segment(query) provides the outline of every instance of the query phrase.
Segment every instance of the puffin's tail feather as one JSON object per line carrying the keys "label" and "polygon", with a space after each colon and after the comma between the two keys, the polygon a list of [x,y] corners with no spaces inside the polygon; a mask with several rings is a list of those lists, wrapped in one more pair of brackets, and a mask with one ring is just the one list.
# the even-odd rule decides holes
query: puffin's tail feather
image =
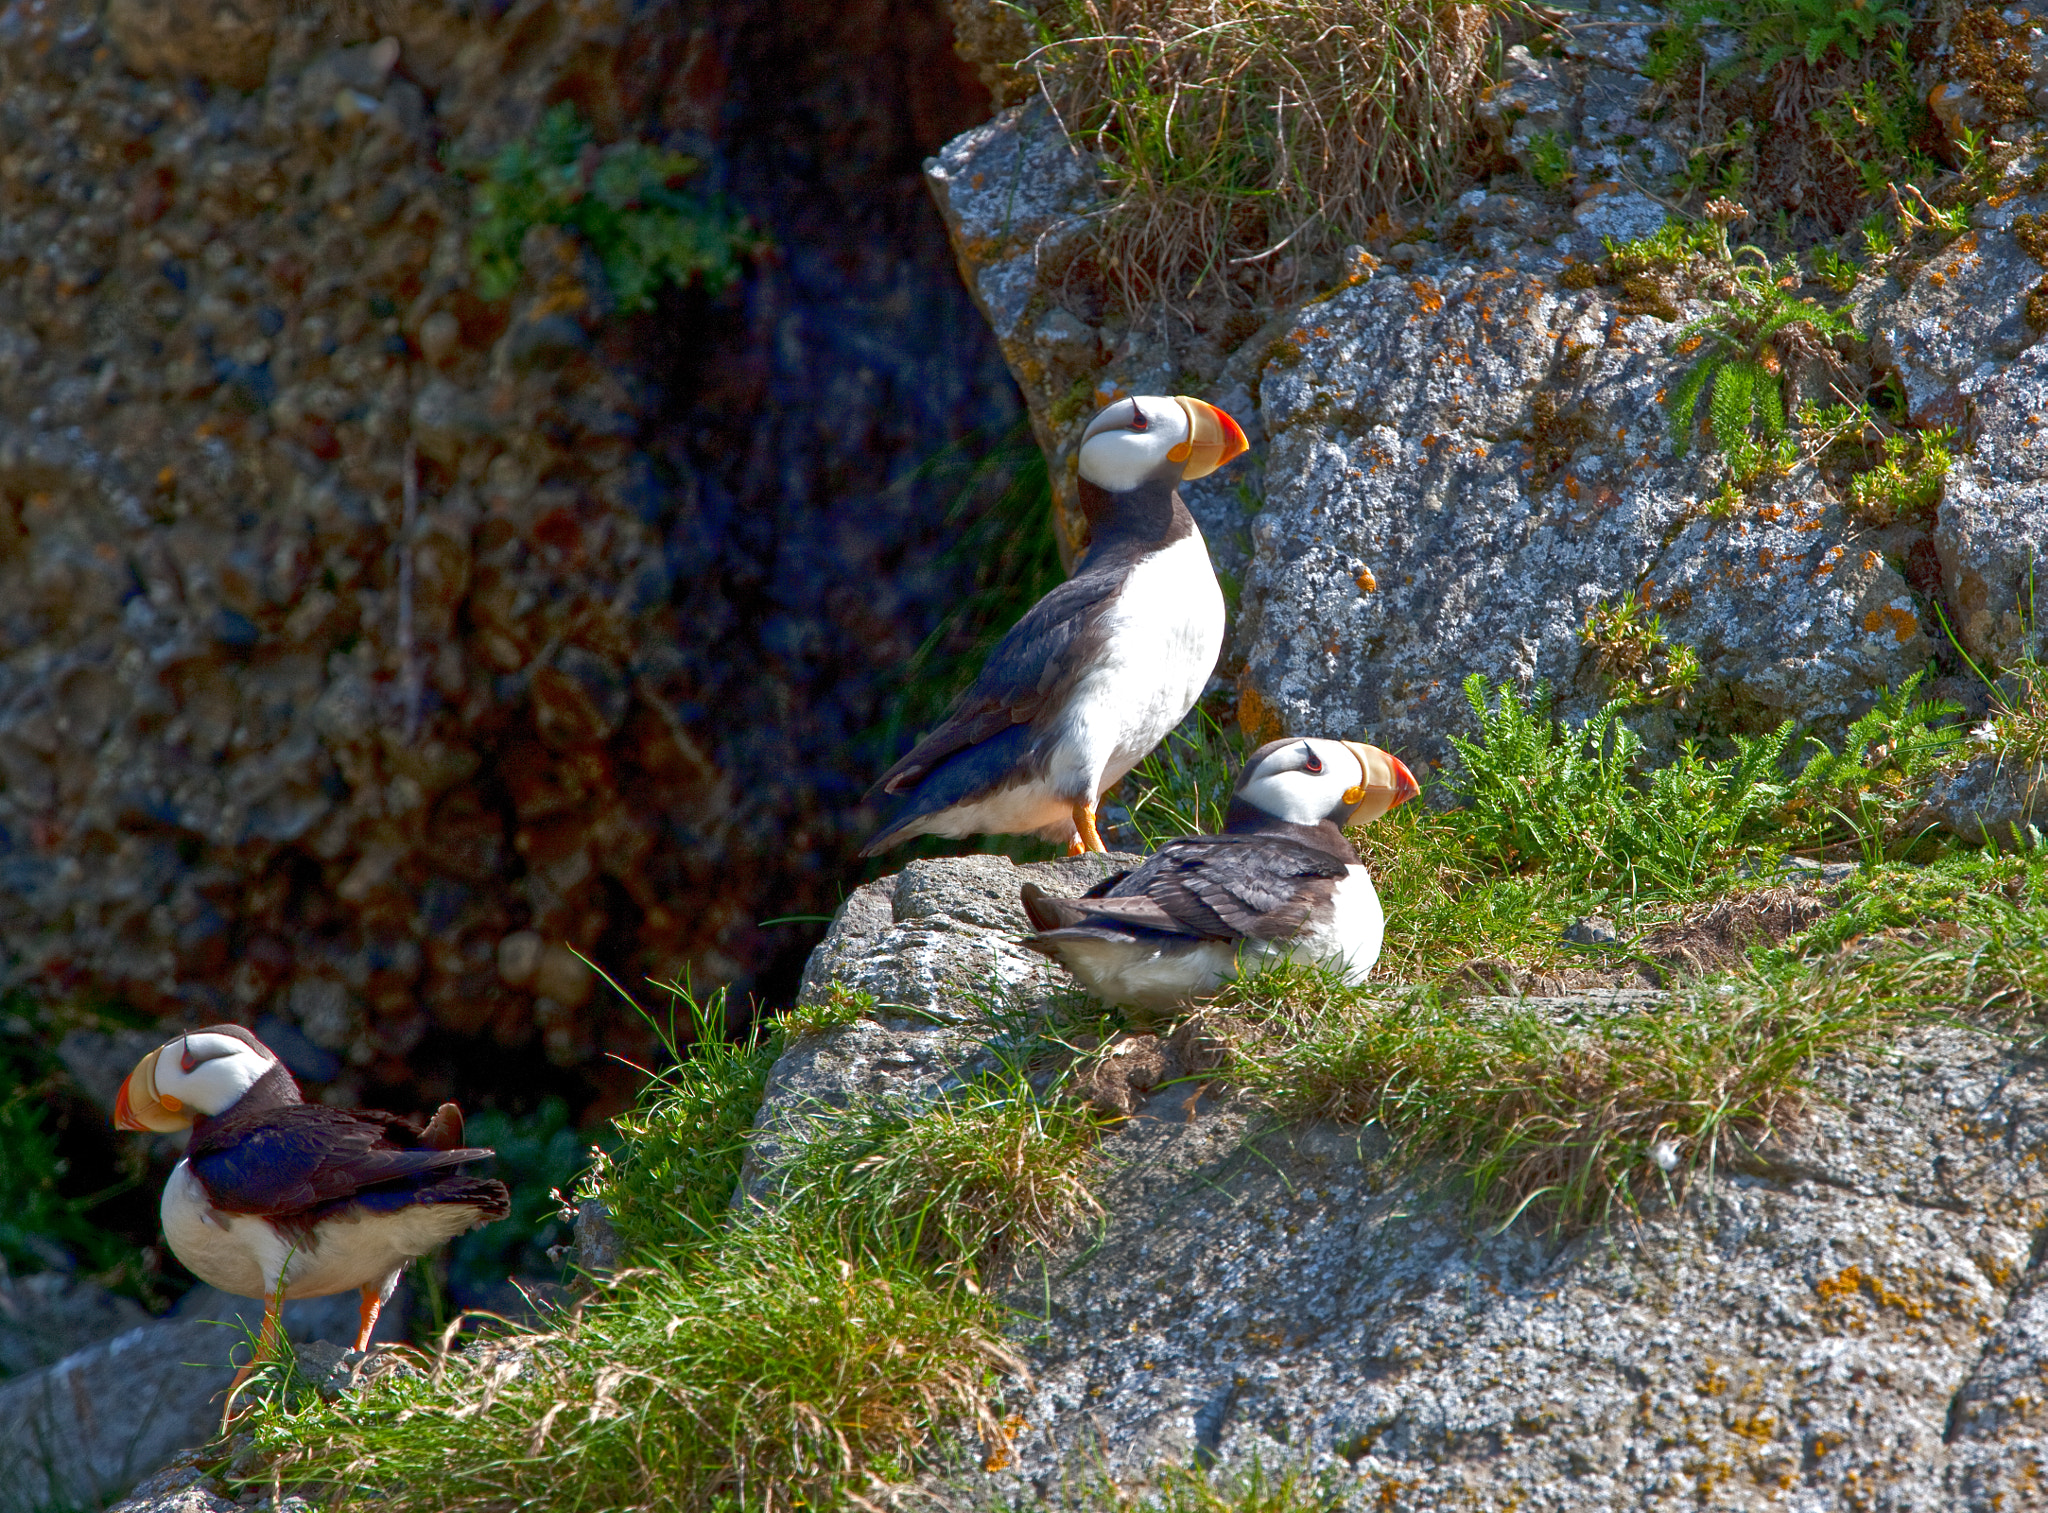
{"label": "puffin's tail feather", "polygon": [[930,829],[925,822],[951,808],[984,797],[1010,781],[1029,775],[1032,741],[1031,727],[1013,724],[987,740],[953,753],[922,778],[905,797],[905,805],[863,849],[862,857],[872,856]]}
{"label": "puffin's tail feather", "polygon": [[418,1143],[423,1148],[439,1150],[453,1150],[463,1146],[464,1120],[459,1107],[452,1102],[444,1102],[421,1133]]}

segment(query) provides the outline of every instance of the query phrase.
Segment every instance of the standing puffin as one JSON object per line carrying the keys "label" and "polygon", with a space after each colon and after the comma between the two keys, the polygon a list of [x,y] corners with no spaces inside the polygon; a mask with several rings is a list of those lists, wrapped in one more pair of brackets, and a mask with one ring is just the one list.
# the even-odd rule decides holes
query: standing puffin
{"label": "standing puffin", "polygon": [[1224,636],[1225,605],[1203,538],[1177,491],[1180,481],[1205,476],[1247,450],[1245,436],[1231,416],[1199,399],[1139,395],[1117,400],[1094,416],[1078,453],[1079,497],[1090,530],[1090,547],[1077,575],[1045,595],[996,645],[979,676],[937,728],[883,775],[874,791],[902,798],[898,812],[861,852],[867,857],[920,834],[1032,833],[1069,843],[1070,852],[1102,851],[1095,815],[1101,796],[1164,738],[1193,707],[1214,667]]}
{"label": "standing puffin", "polygon": [[1273,958],[1323,964],[1354,985],[1365,981],[1381,950],[1385,917],[1370,876],[1340,827],[1373,820],[1419,793],[1417,782],[1399,758],[1371,745],[1332,739],[1289,737],[1263,745],[1249,756],[1235,783],[1223,834],[1190,836],[1170,842],[1136,869],[1107,880],[1078,900],[1053,897],[1029,882],[1022,887],[1022,903],[1037,932],[1023,942],[1064,965],[1087,990],[1108,1002],[1161,1010],[1213,995],[1225,983]]}
{"label": "standing puffin", "polygon": [[280,1300],[360,1291],[358,1350],[367,1350],[376,1321],[408,1262],[476,1226],[508,1216],[510,1196],[502,1182],[465,1176],[453,1169],[494,1153],[462,1146],[463,1118],[456,1105],[446,1102],[425,1126],[385,1113],[308,1104],[280,1058],[243,1027],[224,1023],[182,1035],[142,1058],[119,1090],[114,1118],[120,1128],[143,1132],[193,1131],[190,1143],[166,1185],[159,1212],[171,1251],[200,1279],[231,1294],[264,1299],[264,1318],[255,1357],[236,1374],[228,1398],[276,1346]]}

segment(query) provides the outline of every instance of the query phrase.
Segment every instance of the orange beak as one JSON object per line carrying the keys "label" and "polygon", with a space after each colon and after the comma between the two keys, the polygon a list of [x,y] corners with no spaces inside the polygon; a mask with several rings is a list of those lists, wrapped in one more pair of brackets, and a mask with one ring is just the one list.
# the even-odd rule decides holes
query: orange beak
{"label": "orange beak", "polygon": [[1248,450],[1248,442],[1240,426],[1224,411],[1204,401],[1187,396],[1175,396],[1175,400],[1184,410],[1190,422],[1190,439],[1168,454],[1173,460],[1186,462],[1182,479],[1191,480],[1208,475]]}
{"label": "orange beak", "polygon": [[146,1133],[167,1133],[192,1127],[193,1118],[177,1099],[159,1096],[155,1086],[154,1069],[163,1047],[143,1057],[122,1084],[117,1094],[114,1116],[115,1126],[127,1130]]}
{"label": "orange beak", "polygon": [[1344,794],[1345,801],[1356,806],[1351,822],[1355,824],[1369,823],[1420,794],[1419,785],[1405,764],[1386,750],[1359,742],[1343,741],[1344,745],[1358,758],[1361,766],[1361,783]]}

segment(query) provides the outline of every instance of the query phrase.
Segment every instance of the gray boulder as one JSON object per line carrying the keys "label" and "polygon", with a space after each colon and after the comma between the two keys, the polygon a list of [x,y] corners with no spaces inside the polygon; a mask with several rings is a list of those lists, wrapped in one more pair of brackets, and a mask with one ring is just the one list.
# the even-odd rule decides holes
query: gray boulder
{"label": "gray boulder", "polygon": [[2048,828],[2048,763],[2011,760],[1985,753],[1938,775],[1930,789],[1921,822],[1932,823],[1969,842],[2024,848],[2034,843],[2028,827]]}
{"label": "gray boulder", "polygon": [[1240,615],[1253,726],[1263,735],[1287,730],[1364,731],[1389,748],[1437,762],[1470,720],[1459,689],[1468,672],[1526,689],[1541,679],[1559,689],[1562,714],[1583,717],[1608,696],[1596,653],[1579,639],[1589,609],[1640,594],[1661,614],[1666,634],[1697,649],[1705,669],[1693,701],[1747,723],[1840,727],[1882,690],[1925,664],[1933,646],[1906,581],[1884,560],[1891,538],[1856,527],[1808,470],[1727,516],[1707,509],[1717,469],[1698,453],[1674,458],[1661,396],[1683,376],[1687,360],[1666,354],[1678,324],[1653,314],[1625,314],[1606,290],[1561,288],[1556,260],[1515,268],[1460,267],[1435,277],[1376,277],[1307,312],[1261,381],[1261,412],[1272,443]]}
{"label": "gray boulder", "polygon": [[[66,1355],[48,1366],[0,1383],[0,1486],[8,1489],[0,1505],[27,1509],[96,1506],[117,1498],[187,1447],[206,1444],[219,1433],[222,1397],[261,1320],[261,1304],[202,1286],[186,1296],[169,1317],[136,1325]],[[292,1341],[354,1341],[357,1303],[352,1294],[287,1304],[285,1330]],[[380,1320],[376,1340],[403,1340],[410,1295],[404,1286]],[[193,1485],[166,1490],[179,1513],[210,1513],[210,1504],[191,1499],[215,1495]]]}
{"label": "gray boulder", "polygon": [[[2038,1241],[2048,1184],[2036,1156],[2048,1139],[2048,1072],[1995,1037],[1942,1027],[1815,1064],[1816,1097],[1798,1126],[1722,1170],[1677,1207],[1562,1242],[1523,1224],[1475,1232],[1454,1188],[1397,1177],[1380,1134],[1313,1122],[1288,1126],[1230,1097],[1163,1089],[1105,1141],[1107,1225],[1013,1275],[1014,1337],[1033,1373],[1008,1406],[1013,1438],[996,1452],[959,1443],[948,1497],[1009,1503],[1098,1502],[1107,1481],[1134,1490],[1165,1466],[1299,1468],[1321,1479],[1336,1505],[1397,1508],[1504,1505],[1585,1512],[1684,1501],[1729,1508],[1984,1510],[2028,1506],[2048,1452],[2037,1386],[2048,1366],[2048,1271]],[[813,964],[807,992],[858,962],[877,997],[938,991],[948,1021],[899,1074],[932,1091],[969,1070],[999,1026],[976,1017],[974,972],[949,986],[903,946],[915,925],[856,911],[857,894]],[[882,1024],[864,1024],[793,1046],[774,1070],[759,1129],[887,1084]],[[871,884],[992,938],[1004,932],[989,859],[968,858]],[[1661,1011],[1662,997],[1634,991],[1530,1002],[1560,1022]]]}

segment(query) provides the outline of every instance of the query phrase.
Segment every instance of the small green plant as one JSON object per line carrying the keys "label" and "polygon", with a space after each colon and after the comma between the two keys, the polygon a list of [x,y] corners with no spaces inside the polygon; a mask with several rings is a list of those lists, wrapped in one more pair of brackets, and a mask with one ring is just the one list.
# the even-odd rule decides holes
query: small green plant
{"label": "small green plant", "polygon": [[1005,1072],[931,1102],[885,1099],[816,1115],[793,1137],[803,1148],[781,1173],[772,1200],[794,1223],[814,1222],[835,1233],[848,1256],[912,1257],[939,1276],[978,1280],[992,1262],[1019,1246],[1050,1247],[1099,1208],[1089,1182],[1099,1162],[1097,1124],[1084,1107],[1073,1100],[1040,1097],[1022,1075]]}
{"label": "small green plant", "polygon": [[1883,438],[1883,460],[1876,466],[1853,477],[1850,482],[1850,511],[1860,523],[1882,528],[1901,518],[1929,511],[1939,503],[1953,458],[1948,446],[1955,434],[1950,426],[1927,431],[1890,433]]}
{"label": "small green plant", "polygon": [[1593,651],[1597,666],[1611,693],[1648,704],[1669,700],[1681,706],[1701,673],[1698,656],[1690,646],[1670,643],[1663,631],[1661,617],[1651,610],[1645,594],[1623,596],[1613,604],[1592,606],[1579,632],[1579,641]]}
{"label": "small green plant", "polygon": [[1887,1006],[1707,992],[1677,996],[1654,1013],[1612,1015],[1569,1027],[1529,1009],[1476,1014],[1424,991],[1368,994],[1316,973],[1292,968],[1230,989],[1222,1003],[1266,1031],[1240,1042],[1224,1075],[1241,1080],[1288,1114],[1378,1125],[1394,1138],[1404,1167],[1440,1162],[1467,1185],[1472,1209],[1502,1226],[1523,1215],[1567,1233],[1664,1204],[1682,1195],[1691,1182],[1737,1162],[1796,1113],[1805,1065],[1812,1057],[1856,1044],[1888,1019]]}
{"label": "small green plant", "polygon": [[1463,687],[1480,731],[1480,739],[1450,738],[1459,762],[1445,781],[1466,802],[1457,819],[1469,855],[1504,872],[1546,868],[1595,886],[1635,877],[1663,887],[1687,888],[1708,859],[1723,860],[1768,843],[1786,790],[1777,770],[1793,733],[1789,722],[1767,736],[1734,736],[1735,755],[1709,762],[1690,744],[1681,748],[1679,760],[1641,780],[1642,738],[1620,721],[1631,700],[1613,699],[1578,730],[1564,730],[1551,718],[1552,694],[1541,684],[1527,699],[1505,686],[1490,692],[1476,674]]}
{"label": "small green plant", "polygon": [[1850,317],[1788,292],[1797,285],[1797,272],[1790,260],[1777,267],[1758,249],[1745,247],[1733,266],[1729,295],[1714,301],[1708,313],[1685,326],[1674,339],[1673,350],[1682,355],[1700,353],[1667,398],[1675,452],[1684,455],[1696,428],[1696,407],[1703,392],[1710,396],[1703,427],[1716,449],[1733,456],[1737,438],[1757,436],[1774,450],[1758,457],[1768,461],[1787,429],[1782,390],[1786,357],[1802,350],[1813,351],[1837,336],[1855,334]]}
{"label": "small green plant", "polygon": [[871,993],[849,989],[843,984],[835,981],[828,984],[822,996],[794,1004],[779,1016],[778,1025],[784,1040],[793,1042],[849,1026],[876,1013],[876,1003]]}
{"label": "small green plant", "polygon": [[1743,41],[1742,63],[1758,73],[1769,73],[1788,60],[1799,59],[1810,67],[1819,63],[1832,49],[1853,60],[1885,33],[1911,25],[1910,13],[1902,6],[1879,0],[1693,0],[1679,11],[1693,19],[1710,16],[1729,25]]}
{"label": "small green plant", "polygon": [[531,139],[509,144],[488,164],[475,188],[471,253],[480,292],[487,299],[505,299],[517,285],[522,272],[521,247],[528,230],[540,224],[564,227],[582,238],[603,268],[610,290],[622,311],[648,308],[660,287],[699,285],[714,293],[731,283],[764,245],[743,219],[684,187],[700,166],[689,157],[633,141],[597,148],[591,129],[571,103],[552,107]]}
{"label": "small green plant", "polygon": [[1964,731],[1952,721],[1962,708],[1953,701],[1915,697],[1927,674],[1918,671],[1884,695],[1848,729],[1840,752],[1811,737],[1812,753],[1793,784],[1788,808],[1796,823],[1802,820],[1813,839],[1826,838],[1838,822],[1858,844],[1868,861],[1875,863],[1903,833],[1903,827],[1935,772],[1949,760]]}
{"label": "small green plant", "polygon": [[1868,255],[1873,261],[1882,262],[1890,258],[1898,249],[1898,243],[1884,217],[1880,214],[1867,217],[1860,229]]}
{"label": "small green plant", "polygon": [[1861,265],[1824,244],[1813,248],[1812,263],[1815,277],[1839,295],[1847,295],[1853,288],[1862,271]]}
{"label": "small green plant", "polygon": [[1553,132],[1535,132],[1528,138],[1529,171],[1539,184],[1548,189],[1561,188],[1571,176],[1573,171],[1571,159],[1567,150]]}

